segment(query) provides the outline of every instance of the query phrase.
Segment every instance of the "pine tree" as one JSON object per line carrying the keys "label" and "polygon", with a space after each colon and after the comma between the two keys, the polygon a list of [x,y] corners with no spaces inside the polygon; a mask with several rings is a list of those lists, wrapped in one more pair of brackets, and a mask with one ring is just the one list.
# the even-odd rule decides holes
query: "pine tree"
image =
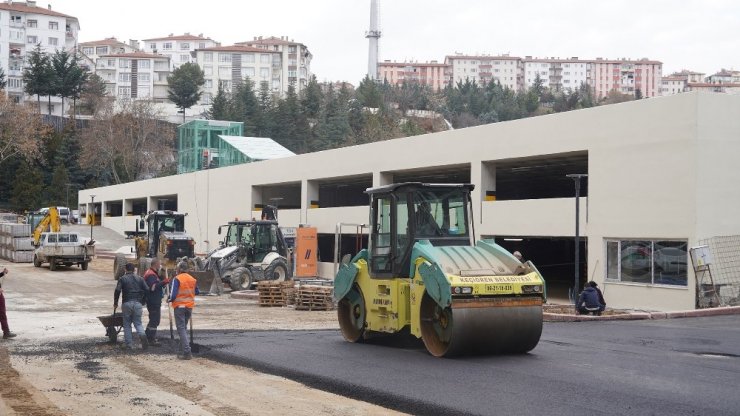
{"label": "pine tree", "polygon": [[168,99],[174,103],[176,107],[181,109],[183,113],[183,123],[185,120],[185,110],[190,108],[198,102],[202,94],[201,88],[205,83],[205,76],[203,70],[195,63],[185,63],[173,71],[171,75],[167,78],[168,86]]}
{"label": "pine tree", "polygon": [[229,115],[229,101],[223,88],[219,82],[217,93],[213,100],[210,108],[207,114],[208,118],[214,120],[227,120]]}
{"label": "pine tree", "polygon": [[70,182],[69,174],[63,163],[58,163],[53,170],[51,181],[47,190],[47,194],[48,204],[53,206],[54,205],[66,206],[67,202],[66,198],[67,194],[67,186]]}
{"label": "pine tree", "polygon": [[[40,112],[40,97],[43,95],[49,95],[49,103],[50,101],[50,95],[54,89],[53,82],[54,77],[49,58],[47,54],[41,50],[40,42],[35,48],[28,53],[28,63],[23,74],[24,91],[30,95],[37,95],[38,109]],[[49,106],[49,115],[50,113],[50,104]]]}
{"label": "pine tree", "polygon": [[247,76],[241,84],[237,86],[235,93],[233,95],[232,117],[236,120],[244,123],[244,136],[249,137],[255,136],[258,122],[259,112],[259,105],[257,97],[254,90],[254,83]]}
{"label": "pine tree", "polygon": [[7,84],[6,75],[4,70],[1,66],[0,69],[0,90],[4,90]]}
{"label": "pine tree", "polygon": [[43,199],[44,182],[39,168],[31,162],[23,161],[16,172],[11,200],[14,210],[19,211],[34,210],[41,206]]}
{"label": "pine tree", "polygon": [[266,81],[261,81],[258,97],[259,105],[259,114],[258,123],[256,123],[256,135],[259,137],[269,137],[271,134],[274,126],[273,119],[274,115],[273,94],[269,88],[269,83]]}

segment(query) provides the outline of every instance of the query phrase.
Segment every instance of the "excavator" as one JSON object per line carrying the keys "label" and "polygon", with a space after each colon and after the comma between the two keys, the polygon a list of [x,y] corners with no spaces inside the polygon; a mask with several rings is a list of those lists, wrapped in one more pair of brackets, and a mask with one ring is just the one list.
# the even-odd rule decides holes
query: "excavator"
{"label": "excavator", "polygon": [[61,231],[61,219],[57,207],[49,207],[45,213],[27,213],[27,223],[31,224],[32,230],[33,245],[37,246],[39,245],[42,233],[50,231],[53,232],[57,232]]}
{"label": "excavator", "polygon": [[340,330],[346,340],[355,344],[385,334],[409,334],[422,340],[428,352],[436,358],[478,354],[525,353],[537,347],[542,331],[542,306],[545,300],[545,281],[531,262],[522,263],[510,253],[491,240],[475,240],[472,215],[471,184],[431,184],[414,182],[388,185],[365,190],[370,197],[370,226],[369,247],[360,251],[351,259],[346,254],[335,278],[335,295]]}

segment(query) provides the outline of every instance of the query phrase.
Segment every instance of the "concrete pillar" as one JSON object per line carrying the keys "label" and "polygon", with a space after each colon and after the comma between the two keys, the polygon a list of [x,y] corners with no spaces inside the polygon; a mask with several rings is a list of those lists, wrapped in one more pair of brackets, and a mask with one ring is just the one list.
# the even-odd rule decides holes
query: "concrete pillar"
{"label": "concrete pillar", "polygon": [[301,185],[301,223],[308,224],[309,222],[309,213],[312,206],[312,202],[319,202],[319,182],[314,180],[302,180]]}
{"label": "concrete pillar", "polygon": [[393,178],[393,172],[373,172],[373,187],[377,187],[385,185],[392,184],[394,179]]}
{"label": "concrete pillar", "polygon": [[478,163],[473,163],[471,167],[471,178],[477,182],[473,197],[473,201],[479,201],[474,204],[479,207],[476,217],[479,223],[483,224],[483,204],[487,201],[495,201],[496,183],[496,164],[493,162],[480,162]]}

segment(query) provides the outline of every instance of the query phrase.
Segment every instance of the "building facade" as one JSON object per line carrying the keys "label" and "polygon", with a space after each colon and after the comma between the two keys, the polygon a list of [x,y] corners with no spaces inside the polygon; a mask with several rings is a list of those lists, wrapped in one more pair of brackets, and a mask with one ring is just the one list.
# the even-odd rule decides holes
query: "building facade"
{"label": "building facade", "polygon": [[[35,98],[29,97],[24,93],[23,76],[23,71],[29,52],[40,44],[42,52],[53,53],[61,49],[72,50],[76,49],[80,25],[77,18],[52,10],[51,5],[47,7],[39,7],[36,1],[15,2],[3,0],[0,4],[0,66],[5,71],[7,83],[6,91],[9,97],[19,102],[24,101],[36,102]],[[63,115],[69,107],[63,109],[61,99],[57,97],[52,97],[50,109],[47,100],[43,100],[41,112],[45,113],[50,110],[52,114]]]}
{"label": "building facade", "polygon": [[163,102],[167,100],[167,78],[170,73],[170,66],[169,57],[162,55],[157,55],[141,52],[134,52],[130,53],[117,53],[104,55],[98,58],[95,68],[96,74],[102,78],[106,85],[106,89],[109,96],[124,99],[146,99],[158,102]]}
{"label": "building facade", "polygon": [[706,83],[717,84],[740,84],[740,71],[722,69],[718,72],[709,76],[705,80]]}
{"label": "building facade", "polygon": [[522,61],[524,88],[530,88],[534,83],[538,75],[542,81],[544,86],[553,91],[561,91],[569,89],[574,90],[578,88],[583,84],[591,85],[591,61],[585,60],[580,60],[576,57],[568,59],[552,58],[534,58],[527,56]]}
{"label": "building facade", "polygon": [[[398,182],[473,182],[472,205],[477,237],[492,238],[510,251],[519,250],[536,265],[546,279],[549,296],[567,299],[567,291],[574,286],[574,237],[575,233],[574,184],[567,174],[588,173],[581,186],[580,215],[581,281],[594,280],[603,288],[609,307],[664,311],[693,309],[706,281],[694,272],[688,250],[718,236],[740,236],[740,218],[736,213],[740,200],[740,167],[735,161],[740,149],[740,96],[699,92],[599,107],[380,142],[80,191],[81,211],[103,213],[102,225],[122,233],[135,224],[127,215],[105,216],[109,212],[131,212],[136,205],[145,211],[165,204],[188,214],[185,227],[197,242],[196,251],[204,254],[218,245],[218,226],[234,218],[259,217],[259,207],[273,200],[280,200],[280,225],[287,228],[307,224],[318,229],[319,275],[331,278],[334,272],[335,232],[338,222],[366,224],[368,216],[366,188]],[[738,295],[739,284],[720,278],[717,270],[714,278],[721,294]],[[356,247],[355,228],[342,241],[338,259]],[[94,194],[95,206],[88,202]]]}
{"label": "building facade", "polygon": [[305,87],[312,76],[310,65],[313,57],[306,45],[288,38],[287,36],[275,37],[255,37],[252,41],[239,42],[235,45],[242,45],[267,51],[273,54],[272,63],[272,89],[283,94],[287,92],[290,85],[294,86],[296,92],[302,91]]}
{"label": "building facade", "polygon": [[171,34],[166,37],[144,39],[141,43],[141,47],[142,51],[147,53],[164,55],[168,57],[172,71],[184,63],[196,62],[195,51],[199,49],[211,48],[221,44],[200,34],[196,36],[189,33],[181,35],[177,35]]}
{"label": "building facade", "polygon": [[662,85],[662,63],[658,61],[652,61],[647,59],[635,60],[609,60],[598,58],[591,63],[592,88],[596,98],[602,98],[613,92],[635,96],[639,93],[646,98],[660,96],[660,89]]}
{"label": "building facade", "polygon": [[113,37],[100,40],[84,42],[80,42],[78,46],[78,51],[88,58],[94,63],[96,63],[98,59],[103,56],[115,54],[139,52],[135,45],[135,41],[131,41],[134,45],[122,42]]}
{"label": "building facade", "polygon": [[427,63],[409,62],[392,62],[387,60],[378,64],[378,72],[380,81],[386,81],[394,85],[400,85],[405,82],[423,85],[431,87],[433,91],[438,91],[442,89],[447,85],[448,81],[446,77],[447,69],[447,65],[433,61]]}
{"label": "building facade", "polygon": [[201,98],[202,103],[209,104],[218,91],[219,85],[227,92],[232,92],[234,87],[244,81],[247,77],[255,83],[255,88],[259,88],[262,82],[267,82],[273,92],[281,92],[282,85],[282,67],[281,52],[241,45],[219,46],[196,50],[196,59],[198,64],[204,72],[205,76],[204,92]]}
{"label": "building facade", "polygon": [[455,83],[468,80],[481,84],[497,81],[503,86],[516,91],[520,90],[523,86],[522,62],[521,58],[504,55],[497,56],[485,55],[472,56],[472,55],[457,54],[445,57],[445,63],[447,66],[447,82]]}

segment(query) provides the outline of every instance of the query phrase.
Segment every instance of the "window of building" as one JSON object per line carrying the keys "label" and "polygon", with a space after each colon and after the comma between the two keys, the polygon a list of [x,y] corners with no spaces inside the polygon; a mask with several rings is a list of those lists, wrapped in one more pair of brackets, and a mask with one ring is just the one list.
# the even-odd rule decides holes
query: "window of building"
{"label": "window of building", "polygon": [[115,67],[115,59],[107,59],[107,66],[110,67]]}
{"label": "window of building", "polygon": [[206,43],[204,42],[200,42],[198,47],[199,49],[203,49],[206,48]]}
{"label": "window of building", "polygon": [[268,54],[261,54],[260,57],[260,63],[263,64],[269,64],[270,62],[270,55]]}
{"label": "window of building", "polygon": [[231,78],[232,67],[228,67],[220,66],[218,72],[218,77],[223,79],[224,78]]}
{"label": "window of building", "polygon": [[181,43],[180,45],[180,49],[183,50],[189,50],[190,48],[190,43]]}
{"label": "window of building", "polygon": [[27,27],[32,28],[36,28],[38,27],[38,23],[37,20],[27,20]]}
{"label": "window of building", "polygon": [[90,55],[94,54],[94,48],[92,47],[83,47],[82,50],[84,54],[89,56]]}
{"label": "window of building", "polygon": [[250,79],[254,79],[255,73],[255,68],[253,67],[243,67],[241,71],[241,76],[242,78],[249,77]]}
{"label": "window of building", "polygon": [[57,46],[58,44],[58,38],[54,37],[49,37],[48,40],[48,45],[53,46]]}
{"label": "window of building", "polygon": [[149,69],[151,68],[151,64],[150,60],[138,60],[138,67],[140,70],[143,69]]}
{"label": "window of building", "polygon": [[606,240],[607,257],[606,268],[606,276],[608,280],[631,283],[687,286],[688,278],[688,246],[687,241],[639,240]]}
{"label": "window of building", "polygon": [[278,79],[273,79],[272,84],[272,89],[275,90],[279,90],[280,88],[280,80]]}
{"label": "window of building", "polygon": [[149,45],[150,49],[155,50],[157,49],[157,44],[155,43],[150,43]]}
{"label": "window of building", "polygon": [[10,18],[11,24],[21,24],[22,22],[22,17],[19,15],[11,15]]}
{"label": "window of building", "polygon": [[57,30],[59,29],[59,25],[58,22],[50,21],[48,24],[50,30]]}
{"label": "window of building", "polygon": [[119,68],[129,68],[130,66],[130,60],[128,59],[119,59]]}
{"label": "window of building", "polygon": [[141,98],[150,97],[151,93],[150,88],[149,86],[139,86],[137,89],[137,96]]}
{"label": "window of building", "polygon": [[166,42],[164,43],[163,44],[163,50],[171,50],[172,48],[172,43],[170,42]]}
{"label": "window of building", "polygon": [[38,43],[38,39],[37,36],[28,36],[27,39],[27,43],[32,44],[36,44]]}
{"label": "window of building", "polygon": [[251,53],[247,54],[243,54],[242,58],[242,62],[245,63],[255,63],[255,54]]}
{"label": "window of building", "polygon": [[225,91],[227,91],[227,92],[231,90],[231,81],[229,80],[220,80],[219,83],[220,87]]}
{"label": "window of building", "polygon": [[289,78],[293,78],[297,77],[297,71],[295,70],[289,70],[288,72],[288,76]]}
{"label": "window of building", "polygon": [[15,78],[11,77],[9,78],[8,79],[8,87],[12,89],[18,89],[22,88],[23,84],[21,78]]}
{"label": "window of building", "polygon": [[204,62],[212,62],[213,60],[213,56],[212,52],[206,52],[203,54],[204,60]]}
{"label": "window of building", "polygon": [[190,56],[191,55],[185,54],[181,54],[180,57],[180,61],[183,62],[189,62]]}
{"label": "window of building", "polygon": [[119,73],[119,77],[118,81],[121,82],[130,82],[131,80],[131,73],[124,72],[120,72],[122,73]]}
{"label": "window of building", "polygon": [[138,83],[149,83],[151,79],[150,74],[148,73],[138,73]]}
{"label": "window of building", "polygon": [[229,53],[219,53],[219,62],[229,62],[229,64],[232,60],[232,55]]}
{"label": "window of building", "polygon": [[131,96],[131,87],[127,87],[119,86],[118,89],[118,96],[121,97],[127,98]]}
{"label": "window of building", "polygon": [[100,56],[108,53],[108,47],[106,46],[99,46],[97,47],[96,48],[96,54]]}
{"label": "window of building", "polygon": [[212,66],[205,66],[203,67],[204,75],[209,76],[213,75],[213,70]]}
{"label": "window of building", "polygon": [[47,108],[50,113],[54,113],[55,109],[55,105],[53,104],[47,104]]}
{"label": "window of building", "polygon": [[211,104],[212,99],[212,95],[209,93],[204,93],[202,96],[202,102],[205,104]]}
{"label": "window of building", "polygon": [[212,79],[206,79],[205,82],[205,88],[210,89],[213,87],[213,83]]}
{"label": "window of building", "polygon": [[269,68],[260,68],[260,77],[263,79],[268,79],[269,77]]}
{"label": "window of building", "polygon": [[291,46],[289,46],[289,53],[296,53],[297,49],[295,45]]}

